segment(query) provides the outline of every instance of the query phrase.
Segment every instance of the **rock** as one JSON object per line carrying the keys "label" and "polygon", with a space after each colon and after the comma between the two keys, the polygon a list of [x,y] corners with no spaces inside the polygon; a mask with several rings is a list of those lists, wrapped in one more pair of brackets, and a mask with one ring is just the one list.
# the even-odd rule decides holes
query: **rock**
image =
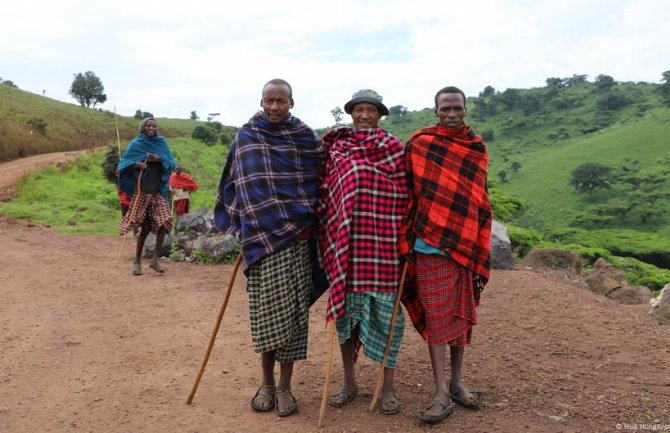
{"label": "rock", "polygon": [[239,247],[239,243],[235,237],[230,235],[221,235],[219,236],[207,237],[203,240],[201,249],[206,254],[216,260],[220,259],[229,254]]}
{"label": "rock", "polygon": [[670,324],[670,283],[663,288],[657,298],[653,302],[652,308],[650,312],[660,323],[666,324]]}
{"label": "rock", "polygon": [[649,288],[645,286],[633,286],[628,285],[616,288],[606,294],[606,297],[618,301],[623,304],[646,304],[653,296]]}
{"label": "rock", "polygon": [[[156,235],[150,232],[146,238],[143,250],[143,257],[148,258],[153,258],[154,252],[156,245]],[[166,233],[161,250],[159,252],[159,256],[166,257],[170,255],[170,247],[174,241],[174,236],[169,233]]]}
{"label": "rock", "polygon": [[594,264],[594,270],[585,276],[585,281],[588,285],[590,290],[596,293],[606,295],[615,289],[626,286],[630,286],[624,272],[616,268],[612,265],[600,257]]}
{"label": "rock", "polygon": [[502,269],[509,270],[514,269],[515,265],[514,257],[512,253],[511,241],[508,235],[507,228],[501,223],[493,219],[491,241],[491,267],[494,269]]}
{"label": "rock", "polygon": [[202,208],[192,212],[182,215],[178,220],[176,226],[177,232],[188,232],[192,231],[201,234],[206,234],[211,230],[214,225],[213,213],[209,210],[205,208]]}
{"label": "rock", "polygon": [[579,275],[581,272],[582,263],[580,255],[572,251],[556,249],[542,249],[534,248],[524,257],[522,262],[523,266],[527,266],[535,270],[558,270],[563,271],[568,275]]}

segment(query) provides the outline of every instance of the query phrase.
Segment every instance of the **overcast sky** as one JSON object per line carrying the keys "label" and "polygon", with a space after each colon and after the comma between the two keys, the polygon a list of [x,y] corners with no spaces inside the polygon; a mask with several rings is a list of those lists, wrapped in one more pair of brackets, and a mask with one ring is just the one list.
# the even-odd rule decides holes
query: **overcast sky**
{"label": "overcast sky", "polygon": [[387,106],[402,105],[414,111],[431,106],[436,90],[452,84],[475,96],[489,84],[498,90],[545,86],[545,78],[587,74],[590,82],[599,74],[611,75],[617,81],[660,82],[662,72],[670,69],[670,0],[435,0],[373,1],[264,0],[170,1],[15,0],[3,5],[0,32],[0,78],[11,80],[24,90],[74,104],[68,92],[75,73],[92,71],[102,80],[108,99],[101,107],[131,117],[138,108],[160,117],[188,118],[193,109],[204,119],[208,113],[222,113],[216,119],[227,125],[241,126],[259,107],[262,84],[273,78],[284,78],[293,85],[295,106],[292,112],[316,129],[334,124],[330,110],[345,103],[357,89],[371,88],[381,93]]}

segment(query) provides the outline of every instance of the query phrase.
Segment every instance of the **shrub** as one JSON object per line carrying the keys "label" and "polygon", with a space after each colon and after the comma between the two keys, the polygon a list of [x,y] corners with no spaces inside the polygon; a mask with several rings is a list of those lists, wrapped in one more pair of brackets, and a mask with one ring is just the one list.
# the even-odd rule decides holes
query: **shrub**
{"label": "shrub", "polygon": [[210,146],[216,144],[219,139],[219,137],[215,129],[207,126],[199,125],[194,128],[191,138],[199,140]]}
{"label": "shrub", "polygon": [[46,134],[46,130],[47,122],[42,118],[33,117],[25,122],[37,130],[40,133],[44,135]]}
{"label": "shrub", "polygon": [[541,237],[538,233],[531,229],[523,228],[509,224],[506,225],[511,242],[512,250],[520,257],[524,256],[534,247],[540,243]]}

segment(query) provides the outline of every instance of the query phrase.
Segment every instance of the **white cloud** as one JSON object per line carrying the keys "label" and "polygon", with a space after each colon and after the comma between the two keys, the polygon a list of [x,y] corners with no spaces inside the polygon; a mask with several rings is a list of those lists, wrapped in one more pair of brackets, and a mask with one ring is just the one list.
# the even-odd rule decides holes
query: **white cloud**
{"label": "white cloud", "polygon": [[663,0],[634,0],[494,1],[450,2],[442,0],[396,1],[370,1],[342,0],[337,2],[252,0],[223,2],[198,0],[187,2],[149,0],[139,3],[126,0],[95,2],[80,0],[25,0],[10,6],[0,30],[0,77],[13,80],[22,89],[74,103],[67,93],[74,73],[92,70],[102,79],[109,100],[102,106],[130,116],[139,108],[160,116],[186,118],[194,109],[204,118],[207,112],[221,112],[221,122],[240,126],[258,109],[261,87],[269,78],[284,77],[294,86],[296,103],[295,114],[316,128],[333,124],[330,109],[344,104],[359,88],[372,88],[380,92],[389,106],[402,104],[413,110],[430,106],[434,92],[445,85],[458,85],[468,94],[476,94],[489,84],[498,89],[543,86],[546,78],[586,74],[592,79],[603,72],[619,80],[659,82],[663,71],[670,69],[667,22],[670,18],[670,4]]}

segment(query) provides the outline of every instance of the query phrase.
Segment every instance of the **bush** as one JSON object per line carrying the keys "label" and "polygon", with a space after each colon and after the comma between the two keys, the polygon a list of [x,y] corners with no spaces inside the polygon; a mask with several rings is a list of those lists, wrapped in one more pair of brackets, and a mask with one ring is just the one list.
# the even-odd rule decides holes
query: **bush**
{"label": "bush", "polygon": [[201,125],[197,125],[194,129],[192,133],[192,138],[203,142],[210,146],[216,144],[219,139],[217,132],[214,128]]}
{"label": "bush", "polygon": [[42,118],[33,117],[25,122],[34,128],[40,133],[44,135],[46,134],[46,130],[47,122]]}
{"label": "bush", "polygon": [[530,250],[541,242],[541,237],[538,233],[531,229],[524,228],[509,224],[506,224],[511,243],[512,249],[519,257],[525,256]]}

